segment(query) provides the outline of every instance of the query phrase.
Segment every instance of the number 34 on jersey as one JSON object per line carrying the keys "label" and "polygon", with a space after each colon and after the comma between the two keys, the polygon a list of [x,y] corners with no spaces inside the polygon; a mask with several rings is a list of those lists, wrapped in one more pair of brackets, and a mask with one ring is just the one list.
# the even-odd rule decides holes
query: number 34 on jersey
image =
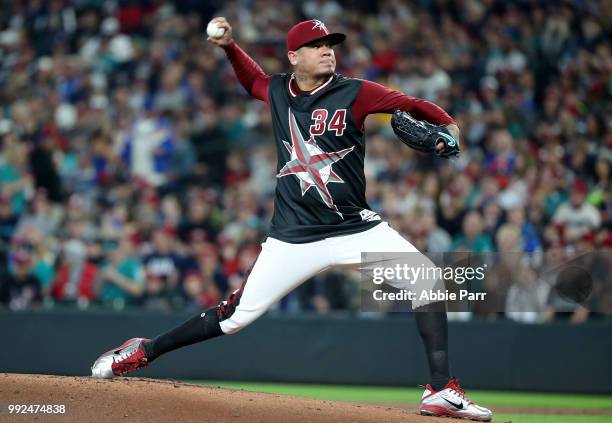
{"label": "number 34 on jersey", "polygon": [[346,127],[346,109],[337,109],[328,121],[329,111],[326,109],[315,109],[312,113],[311,118],[314,122],[310,127],[310,136],[318,136],[323,134],[327,130],[336,134],[334,136],[342,136]]}

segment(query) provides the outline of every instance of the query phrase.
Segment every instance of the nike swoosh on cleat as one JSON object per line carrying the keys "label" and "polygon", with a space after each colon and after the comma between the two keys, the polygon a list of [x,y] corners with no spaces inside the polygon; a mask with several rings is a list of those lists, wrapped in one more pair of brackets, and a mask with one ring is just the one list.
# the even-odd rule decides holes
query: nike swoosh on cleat
{"label": "nike swoosh on cleat", "polygon": [[443,398],[444,400],[458,409],[463,409],[463,404],[460,400],[459,404],[457,404],[451,401],[446,399],[447,398]]}

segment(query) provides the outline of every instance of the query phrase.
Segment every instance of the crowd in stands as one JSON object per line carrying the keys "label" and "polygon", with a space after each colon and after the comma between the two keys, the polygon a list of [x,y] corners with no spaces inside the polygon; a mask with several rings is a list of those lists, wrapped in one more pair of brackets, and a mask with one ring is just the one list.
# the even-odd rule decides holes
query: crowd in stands
{"label": "crowd in stands", "polygon": [[[489,292],[499,295],[500,308],[509,307],[506,317],[524,321],[542,321],[564,313],[576,322],[612,313],[612,254],[604,252],[612,246],[610,165],[612,161],[612,53],[610,45],[612,1],[383,0],[307,0],[170,1],[144,0],[24,0],[2,3],[0,27],[0,305],[15,310],[66,306],[122,308],[134,306],[156,311],[197,310],[213,306],[241,285],[267,232],[273,204],[277,160],[267,105],[247,97],[222,50],[205,42],[204,27],[212,16],[225,16],[233,27],[235,40],[270,74],[289,71],[284,39],[290,26],[306,18],[322,19],[330,29],[348,34],[345,42],[336,47],[339,74],[372,80],[439,104],[453,116],[461,129],[462,155],[447,161],[412,151],[394,138],[387,115],[368,116],[366,169],[368,204],[421,251],[520,252],[524,258],[490,281]],[[597,273],[590,302],[598,314],[541,293],[527,264],[552,267],[589,252],[592,265],[605,271]],[[357,283],[342,274],[330,273],[311,280],[275,306],[280,311],[359,310]],[[505,314],[473,311],[471,315],[494,319]]]}

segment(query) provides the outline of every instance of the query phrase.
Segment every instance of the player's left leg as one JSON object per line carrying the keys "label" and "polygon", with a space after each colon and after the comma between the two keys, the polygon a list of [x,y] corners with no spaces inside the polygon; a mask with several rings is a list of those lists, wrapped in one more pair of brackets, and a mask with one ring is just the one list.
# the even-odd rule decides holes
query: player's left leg
{"label": "player's left leg", "polygon": [[[430,381],[422,397],[421,413],[427,415],[462,417],[483,421],[489,421],[492,415],[490,411],[475,404],[467,398],[455,379],[450,377],[448,350],[448,328],[445,302],[413,302],[416,323],[424,345],[430,371]],[[357,234],[327,239],[334,244],[332,248],[335,252],[334,265],[344,267],[361,268],[368,267],[373,263],[362,263],[362,252],[399,253],[414,253],[410,260],[413,265],[428,267],[435,265],[424,255],[420,254],[416,248],[385,222],[371,229]],[[417,284],[418,289],[438,289],[433,281],[427,281],[422,284]],[[384,257],[394,263],[402,259],[394,259],[393,254]],[[409,288],[398,284],[390,283],[399,288]]]}

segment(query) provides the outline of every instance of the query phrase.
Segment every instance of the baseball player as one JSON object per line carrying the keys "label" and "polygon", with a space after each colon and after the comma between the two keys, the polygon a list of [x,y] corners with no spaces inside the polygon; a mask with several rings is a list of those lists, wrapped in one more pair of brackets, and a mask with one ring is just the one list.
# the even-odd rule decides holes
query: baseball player
{"label": "baseball player", "polygon": [[[371,210],[366,202],[364,166],[365,145],[364,122],[367,115],[377,113],[392,113],[396,110],[408,112],[415,118],[446,127],[456,145],[460,132],[453,119],[442,109],[436,105],[369,81],[345,77],[334,72],[336,64],[333,46],[344,41],[345,34],[330,32],[322,21],[316,20],[303,21],[291,28],[287,36],[287,56],[293,68],[293,73],[268,76],[233,40],[231,27],[225,18],[219,17],[211,21],[225,30],[221,37],[208,39],[211,43],[224,49],[239,80],[250,95],[268,104],[271,112],[278,159],[275,204],[270,233],[245,282],[231,296],[216,307],[203,311],[181,325],[153,339],[133,338],[98,358],[92,367],[92,376],[100,378],[119,376],[149,364],[164,353],[222,335],[236,333],[266,312],[270,306],[311,277],[329,268],[361,268],[361,252],[417,252],[416,248]],[[444,302],[413,303],[417,325],[426,350],[431,378],[422,396],[420,412],[425,415],[461,417],[481,421],[490,421],[492,413],[467,398],[456,379],[451,378],[448,364],[447,321]],[[439,143],[435,151],[440,154],[448,145]]]}

